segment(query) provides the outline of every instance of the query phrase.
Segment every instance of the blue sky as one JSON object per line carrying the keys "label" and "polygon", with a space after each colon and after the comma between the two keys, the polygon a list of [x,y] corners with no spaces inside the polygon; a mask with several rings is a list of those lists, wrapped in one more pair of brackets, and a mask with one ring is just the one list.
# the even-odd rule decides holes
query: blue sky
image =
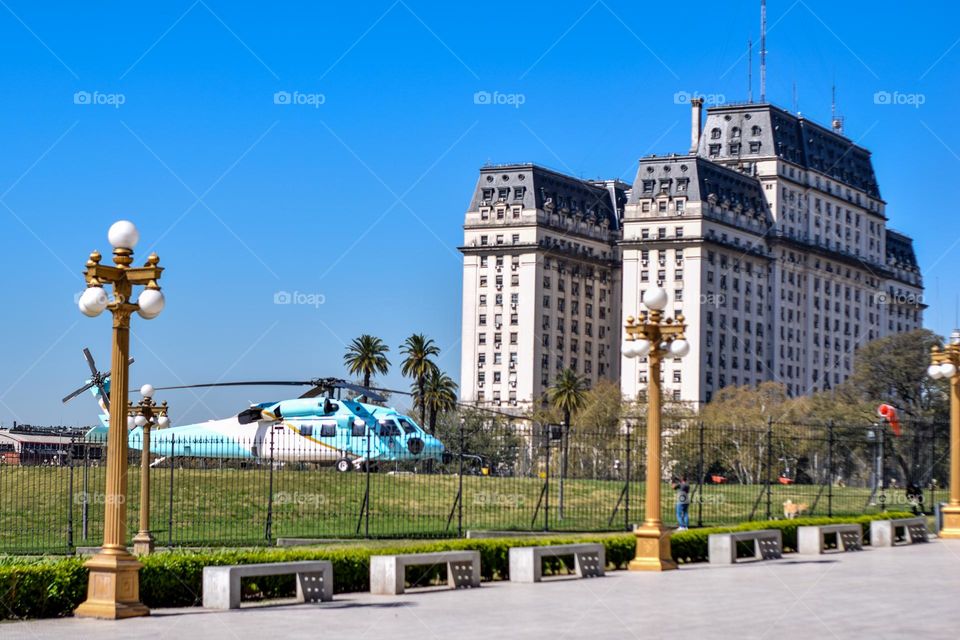
{"label": "blue sky", "polygon": [[[685,151],[689,143],[689,106],[675,102],[677,92],[698,92],[743,101],[747,93],[746,42],[759,37],[759,1],[640,3],[613,0],[489,5],[411,0],[355,3],[242,3],[206,0],[159,3],[35,3],[0,0],[0,233],[3,243],[0,385],[0,422],[88,424],[96,420],[93,402],[83,397],[64,407],[58,400],[85,379],[80,349],[88,345],[105,369],[109,360],[109,319],[82,317],[73,304],[85,258],[93,248],[107,253],[106,229],[114,219],[132,218],[141,230],[138,260],[152,247],[161,257],[168,308],[156,321],[134,320],[132,382],[158,385],[236,379],[343,375],[343,344],[364,331],[380,335],[393,347],[393,362],[404,336],[423,330],[443,348],[440,366],[459,378],[461,223],[481,164],[533,160],[582,177],[633,177],[639,156]],[[768,99],[788,109],[796,105],[805,116],[827,123],[834,80],[848,136],[872,151],[891,226],[914,236],[928,286],[926,325],[942,333],[952,328],[960,286],[952,276],[960,266],[960,226],[952,224],[960,149],[955,113],[960,103],[960,11],[954,5],[770,0],[768,12]],[[249,402],[282,397],[279,389],[168,395],[177,422],[229,415]],[[273,304],[283,290],[322,304]],[[474,95],[484,90],[511,104],[475,104]],[[875,93],[888,91],[894,104],[876,104]],[[405,386],[397,371],[382,382]],[[755,54],[754,97],[760,96]]]}

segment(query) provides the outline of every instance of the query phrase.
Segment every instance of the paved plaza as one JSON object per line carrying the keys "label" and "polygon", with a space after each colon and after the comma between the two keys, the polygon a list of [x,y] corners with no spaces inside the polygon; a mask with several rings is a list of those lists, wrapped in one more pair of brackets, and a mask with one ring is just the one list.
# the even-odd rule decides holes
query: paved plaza
{"label": "paved plaza", "polygon": [[402,596],[338,595],[334,602],[317,605],[257,606],[229,612],[210,612],[199,608],[154,610],[152,617],[117,622],[70,618],[0,624],[0,639],[93,638],[257,639],[284,640],[288,638],[410,639],[579,638],[673,638],[957,638],[960,628],[960,541],[934,541],[928,544],[824,556],[787,555],[783,560],[723,567],[698,564],[665,574],[613,572],[604,578],[585,580],[564,579],[538,584],[487,583],[477,590],[414,591]]}

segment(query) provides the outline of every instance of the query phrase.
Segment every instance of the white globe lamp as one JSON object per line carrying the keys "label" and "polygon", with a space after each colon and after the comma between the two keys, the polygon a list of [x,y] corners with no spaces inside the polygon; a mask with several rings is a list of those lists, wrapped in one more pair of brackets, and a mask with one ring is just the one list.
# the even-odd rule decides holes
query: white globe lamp
{"label": "white globe lamp", "polygon": [[108,305],[108,301],[106,292],[102,287],[94,286],[84,290],[78,301],[78,306],[82,313],[89,317],[95,317],[101,314],[105,310]]}
{"label": "white globe lamp", "polygon": [[661,311],[666,307],[668,300],[667,293],[662,287],[657,287],[643,292],[642,301],[645,306],[652,311]]}
{"label": "white globe lamp", "polygon": [[131,222],[127,220],[120,220],[111,225],[108,231],[108,240],[113,247],[132,250],[139,241],[139,233],[135,225]]}

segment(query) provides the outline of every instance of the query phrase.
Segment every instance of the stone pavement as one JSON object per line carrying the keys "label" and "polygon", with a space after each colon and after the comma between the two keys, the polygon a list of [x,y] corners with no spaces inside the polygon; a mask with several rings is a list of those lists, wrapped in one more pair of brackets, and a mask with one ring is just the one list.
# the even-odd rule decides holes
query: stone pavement
{"label": "stone pavement", "polygon": [[928,544],[824,556],[786,556],[782,560],[722,567],[699,564],[662,574],[612,572],[605,578],[582,580],[565,579],[537,584],[486,583],[478,590],[411,592],[403,596],[339,595],[330,604],[254,607],[228,612],[208,612],[199,608],[155,610],[151,617],[116,622],[70,619],[0,623],[0,639],[137,639],[141,638],[286,640],[300,638],[398,639],[537,638],[561,639],[738,638],[955,638],[960,637],[960,541],[934,541]]}

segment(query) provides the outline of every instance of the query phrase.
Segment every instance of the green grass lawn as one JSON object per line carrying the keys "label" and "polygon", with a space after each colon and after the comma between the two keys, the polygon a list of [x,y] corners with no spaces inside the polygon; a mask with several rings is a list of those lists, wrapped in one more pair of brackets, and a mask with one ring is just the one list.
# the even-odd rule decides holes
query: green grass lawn
{"label": "green grass lawn", "polygon": [[[308,470],[278,469],[271,475],[268,469],[173,469],[165,467],[151,470],[151,527],[159,544],[190,545],[251,545],[271,543],[278,537],[343,538],[363,536],[401,538],[457,536],[460,511],[454,505],[460,482],[456,475],[371,473],[369,477],[369,510],[361,512],[368,481],[366,473],[338,473],[330,469]],[[551,477],[548,494],[549,514],[545,524],[546,503],[540,502],[543,479],[463,476],[462,529],[482,529],[544,531],[596,531],[622,530],[643,518],[644,483],[630,483],[628,516],[623,499],[614,513],[624,487],[623,481],[568,479],[565,484],[564,518],[558,516],[559,480]],[[73,470],[72,488],[69,469],[62,467],[9,467],[0,468],[0,553],[67,552],[71,518],[73,546],[96,546],[102,539],[104,467]],[[734,523],[767,517],[767,494],[761,485],[705,485],[689,509],[692,526]],[[771,487],[770,516],[783,518],[783,504],[787,499],[809,506],[809,515],[828,515],[828,490],[815,485],[776,486]],[[880,505],[868,505],[870,489],[833,487],[832,515],[855,515],[880,512]],[[137,529],[139,502],[139,470],[133,467],[129,473],[128,534],[131,538]],[[663,519],[668,525],[675,523],[672,489],[663,485]],[[905,509],[903,490],[888,490],[888,508]],[[268,495],[273,495],[270,541],[267,537]],[[84,530],[84,489],[88,497]]]}

